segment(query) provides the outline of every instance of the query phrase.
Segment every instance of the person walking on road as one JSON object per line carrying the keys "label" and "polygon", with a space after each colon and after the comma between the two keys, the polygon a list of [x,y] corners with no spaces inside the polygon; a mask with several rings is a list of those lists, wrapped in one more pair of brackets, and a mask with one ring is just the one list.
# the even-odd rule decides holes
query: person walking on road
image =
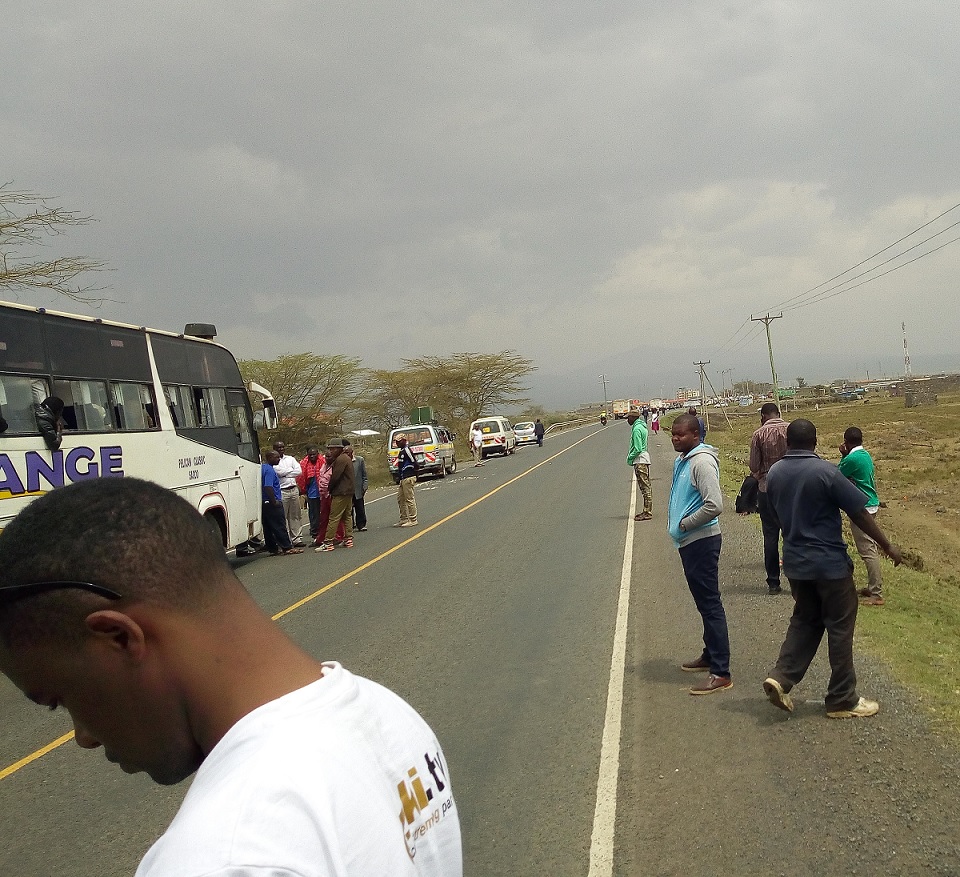
{"label": "person walking on road", "polygon": [[484,465],[482,461],[483,433],[479,424],[475,424],[471,434],[471,450],[475,467]]}
{"label": "person walking on road", "polygon": [[774,595],[782,593],[780,578],[780,540],[781,528],[775,512],[771,507],[766,494],[766,480],[770,467],[786,454],[786,432],[788,424],[782,418],[777,403],[767,402],[760,407],[761,426],[755,431],[751,439],[749,457],[750,474],[757,480],[757,510],[760,518],[763,541],[763,553],[768,593]]}
{"label": "person walking on road", "polygon": [[353,516],[355,531],[367,531],[367,520],[365,508],[365,494],[368,488],[368,476],[364,457],[356,453],[351,443],[344,439],[347,446],[345,451],[353,461],[354,471],[354,483]]}
{"label": "person walking on road", "polygon": [[[845,430],[843,443],[839,447],[841,459],[838,467],[841,473],[862,491],[867,497],[866,511],[876,519],[880,506],[880,501],[876,489],[874,463],[870,454],[863,446],[863,436],[860,428],[853,426]],[[851,521],[851,530],[856,548],[866,567],[868,576],[868,586],[858,592],[864,606],[883,606],[885,602],[882,591],[882,573],[877,542]]]}
{"label": "person walking on road", "polygon": [[342,543],[345,548],[354,548],[352,533],[352,513],[354,493],[354,470],[353,461],[349,455],[344,452],[344,443],[342,439],[335,438],[328,441],[327,449],[331,463],[329,490],[331,500],[330,513],[323,544],[316,548],[316,552],[327,552],[335,550],[338,530],[342,528]]}
{"label": "person walking on road", "polygon": [[646,521],[652,519],[652,489],[650,473],[650,457],[647,447],[648,432],[645,422],[636,409],[631,409],[627,415],[627,421],[631,428],[631,443],[627,458],[627,464],[633,467],[638,487],[643,499],[643,511],[635,515],[634,521]]}
{"label": "person walking on road", "polygon": [[275,468],[279,460],[279,454],[271,449],[266,454],[261,466],[262,506],[262,516],[263,534],[267,549],[271,555],[302,554],[304,549],[294,547],[290,541],[283,512],[282,497],[279,480]]}
{"label": "person walking on road", "polygon": [[653,409],[651,419],[650,427],[652,431],[656,435],[658,435],[660,430],[660,426],[659,422],[660,414],[658,409]]}
{"label": "person walking on road", "polygon": [[170,787],[197,772],[175,818],[141,861],[137,877],[204,875],[339,875],[343,877],[462,877],[460,821],[444,754],[435,734],[411,706],[388,689],[307,653],[265,614],[232,571],[219,538],[190,503],[156,483],[126,477],[85,480],[50,492],[28,505],[0,534],[0,671],[31,699],[48,709],[63,707],[72,719],[76,743],[87,751],[97,748],[127,773],[145,772],[154,782]]}
{"label": "person walking on road", "polygon": [[698,428],[700,440],[701,443],[705,442],[707,431],[706,421],[703,416],[699,415],[696,407],[690,406],[688,409],[687,413],[695,417],[698,422]]}
{"label": "person walking on road", "polygon": [[302,476],[301,466],[294,456],[285,454],[285,442],[277,440],[272,447],[278,454],[280,458],[275,467],[279,480],[280,485],[285,522],[290,540],[294,547],[302,547],[303,543],[301,538],[302,526],[300,491],[299,481]]}
{"label": "person walking on road", "polygon": [[709,672],[706,680],[690,688],[691,695],[705,695],[732,688],[728,626],[719,586],[719,560],[722,541],[719,520],[723,507],[723,498],[719,480],[718,450],[700,441],[700,427],[696,415],[682,414],[673,421],[671,441],[679,456],[675,462],[668,511],[668,531],[678,549],[687,583],[703,622],[703,650],[700,656],[680,666],[686,672]]}
{"label": "person walking on road", "polygon": [[415,494],[415,485],[419,466],[415,456],[408,446],[407,436],[402,435],[395,438],[399,449],[397,465],[399,481],[397,495],[399,510],[399,521],[393,526],[398,527],[409,527],[417,525],[417,508]]}
{"label": "person walking on road", "polygon": [[318,536],[320,532],[321,505],[323,494],[322,480],[321,476],[327,465],[325,458],[321,456],[317,446],[309,446],[305,457],[300,461],[301,471],[300,485],[306,499],[309,523],[311,542],[317,544]]}
{"label": "person walking on road", "polygon": [[545,428],[541,420],[538,417],[535,422],[534,430],[538,445],[538,447],[543,447]]}
{"label": "person walking on road", "polygon": [[825,701],[828,718],[868,717],[878,713],[879,703],[859,696],[853,657],[853,640],[858,607],[857,593],[852,575],[853,566],[842,538],[841,509],[898,565],[901,560],[900,550],[887,539],[866,509],[868,497],[841,474],[837,466],[815,454],[817,435],[815,425],[805,418],[791,421],[786,433],[788,449],[784,457],[769,470],[766,490],[784,531],[784,569],[796,604],[775,666],[763,684],[764,693],[773,705],[788,712],[794,708],[789,692],[803,678],[826,632],[831,674]]}

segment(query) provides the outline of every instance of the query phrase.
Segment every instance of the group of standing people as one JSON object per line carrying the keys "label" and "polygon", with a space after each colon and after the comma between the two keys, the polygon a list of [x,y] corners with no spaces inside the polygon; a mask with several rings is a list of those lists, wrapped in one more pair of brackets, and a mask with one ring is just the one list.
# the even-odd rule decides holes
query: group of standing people
{"label": "group of standing people", "polygon": [[[830,718],[866,717],[877,713],[880,704],[859,695],[853,659],[853,640],[858,604],[883,606],[880,552],[899,565],[902,555],[875,523],[879,506],[872,458],[863,446],[862,430],[852,426],[845,431],[839,466],[816,455],[817,429],[808,419],[784,421],[775,402],[761,407],[761,425],[751,438],[750,466],[763,535],[765,569],[769,594],[781,594],[779,540],[783,536],[783,568],[795,602],[787,633],[775,665],[762,687],[773,706],[792,712],[791,689],[802,680],[826,633],[831,672],[825,703]],[[705,423],[692,410],[673,421],[670,439],[679,456],[675,459],[666,526],[678,550],[686,581],[703,623],[703,648],[699,656],[680,665],[683,672],[706,672],[704,681],[688,689],[695,696],[732,689],[728,627],[719,587],[719,560],[722,543],[719,520],[723,505],[717,449],[703,443]],[[627,462],[633,466],[645,509],[635,520],[650,520],[649,456],[646,450],[647,431],[638,411],[628,413],[632,440]],[[853,566],[843,541],[841,510],[849,516],[856,546],[868,568],[868,586],[858,592],[853,577]]]}
{"label": "group of standing people", "polygon": [[261,466],[263,501],[263,531],[267,550],[273,555],[300,554],[304,551],[302,512],[303,499],[308,513],[310,540],[317,551],[325,552],[334,550],[338,545],[353,548],[353,530],[366,531],[367,523],[364,498],[368,487],[368,477],[364,458],[355,452],[349,440],[333,437],[327,443],[325,453],[321,455],[318,446],[310,446],[302,461],[287,453],[284,441],[277,441],[265,455]]}

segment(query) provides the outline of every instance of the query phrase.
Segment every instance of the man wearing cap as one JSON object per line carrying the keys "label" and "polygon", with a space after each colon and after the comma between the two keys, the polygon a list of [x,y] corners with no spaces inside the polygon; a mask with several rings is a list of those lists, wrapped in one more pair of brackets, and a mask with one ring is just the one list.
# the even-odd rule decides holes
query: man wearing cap
{"label": "man wearing cap", "polygon": [[173,785],[197,772],[174,820],[145,856],[136,873],[140,877],[295,875],[302,877],[462,877],[460,827],[447,762],[437,737],[412,707],[386,688],[303,651],[262,611],[232,571],[219,540],[191,504],[156,483],[128,477],[85,480],[47,493],[28,505],[0,534],[0,670],[39,706],[69,712],[78,746],[97,750],[127,773],[145,772],[158,784]]}
{"label": "man wearing cap", "polygon": [[315,550],[321,553],[335,550],[335,539],[338,527],[342,525],[344,537],[343,546],[347,548],[353,548],[352,527],[352,512],[355,487],[353,459],[344,452],[344,441],[339,438],[333,438],[327,442],[327,450],[331,465],[329,489],[331,500],[330,514],[323,543]]}
{"label": "man wearing cap", "polygon": [[301,538],[302,528],[301,506],[299,481],[302,476],[301,465],[294,456],[285,454],[285,442],[278,440],[273,444],[273,448],[279,456],[279,461],[274,467],[278,477],[280,485],[283,510],[288,534],[292,545],[296,547],[302,547],[303,543]]}
{"label": "man wearing cap", "polygon": [[399,521],[393,526],[398,527],[410,527],[417,525],[417,508],[415,496],[415,486],[418,468],[418,464],[415,456],[408,446],[407,436],[400,434],[395,440],[399,449],[397,464],[397,468],[399,480],[397,495],[399,510]]}
{"label": "man wearing cap", "polygon": [[648,431],[646,424],[639,411],[632,408],[628,413],[626,418],[631,427],[631,442],[626,464],[633,466],[637,483],[644,502],[643,511],[635,515],[634,521],[646,521],[652,519],[652,489],[650,473],[650,458],[647,446]]}

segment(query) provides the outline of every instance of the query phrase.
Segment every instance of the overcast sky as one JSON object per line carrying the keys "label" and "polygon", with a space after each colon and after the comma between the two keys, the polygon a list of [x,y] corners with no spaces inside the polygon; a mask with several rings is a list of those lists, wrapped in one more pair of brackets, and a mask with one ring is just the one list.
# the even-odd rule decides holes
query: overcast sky
{"label": "overcast sky", "polygon": [[[49,253],[81,253],[109,263],[107,302],[96,311],[37,295],[21,301],[179,331],[187,321],[209,321],[239,358],[266,358],[306,350],[353,355],[374,367],[397,367],[401,357],[512,348],[537,363],[530,396],[551,408],[603,397],[599,374],[607,375],[607,397],[668,395],[697,381],[693,361],[704,359],[715,383],[770,377],[762,325],[746,322],[857,264],[960,202],[959,3],[836,0],[492,3],[140,2],[5,0],[0,41],[5,79],[0,95],[0,183],[57,197],[59,205],[94,215],[98,223],[50,242]],[[903,372],[901,322],[906,322],[914,371],[960,368],[959,242],[858,288],[785,313],[771,328],[781,383]],[[959,208],[843,279],[854,275],[960,220]],[[960,224],[898,260],[902,262],[960,235]]]}

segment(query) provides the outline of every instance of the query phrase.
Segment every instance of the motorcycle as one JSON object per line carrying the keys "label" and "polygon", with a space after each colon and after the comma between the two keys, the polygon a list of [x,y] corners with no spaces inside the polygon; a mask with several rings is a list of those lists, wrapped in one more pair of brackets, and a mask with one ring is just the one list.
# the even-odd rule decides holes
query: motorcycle
{"label": "motorcycle", "polygon": [[607,423],[607,418],[606,416],[602,416],[601,415],[600,420],[601,425],[605,426]]}

